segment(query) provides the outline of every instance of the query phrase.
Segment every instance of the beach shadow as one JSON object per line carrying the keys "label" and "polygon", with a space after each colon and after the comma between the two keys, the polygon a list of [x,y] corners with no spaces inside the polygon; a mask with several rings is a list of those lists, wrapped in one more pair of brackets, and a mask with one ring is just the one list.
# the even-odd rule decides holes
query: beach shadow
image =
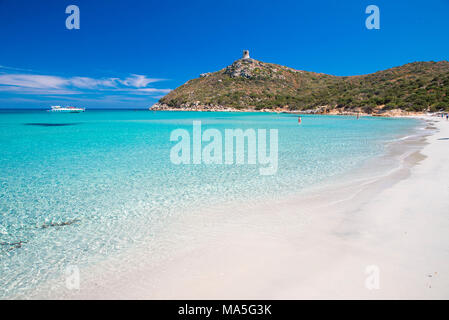
{"label": "beach shadow", "polygon": [[440,138],[437,140],[449,140],[449,138]]}
{"label": "beach shadow", "polygon": [[69,126],[78,125],[81,123],[26,123],[23,125],[32,126],[39,126],[48,127],[52,127]]}
{"label": "beach shadow", "polygon": [[4,242],[0,243],[1,246],[5,246],[6,247],[6,251],[11,251],[15,249],[19,249],[22,248],[22,245],[28,242],[26,241],[18,241],[20,242],[8,243]]}
{"label": "beach shadow", "polygon": [[73,219],[75,220],[63,221],[65,222],[55,223],[44,224],[40,227],[43,229],[51,227],[59,227],[71,225],[77,223],[81,221],[78,219]]}

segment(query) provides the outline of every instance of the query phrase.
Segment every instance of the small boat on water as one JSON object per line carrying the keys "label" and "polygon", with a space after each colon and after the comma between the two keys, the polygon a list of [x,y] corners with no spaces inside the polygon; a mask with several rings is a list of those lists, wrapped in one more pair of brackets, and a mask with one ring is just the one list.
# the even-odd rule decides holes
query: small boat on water
{"label": "small boat on water", "polygon": [[77,113],[84,112],[86,108],[82,108],[70,106],[63,107],[59,106],[51,106],[49,112],[60,112]]}

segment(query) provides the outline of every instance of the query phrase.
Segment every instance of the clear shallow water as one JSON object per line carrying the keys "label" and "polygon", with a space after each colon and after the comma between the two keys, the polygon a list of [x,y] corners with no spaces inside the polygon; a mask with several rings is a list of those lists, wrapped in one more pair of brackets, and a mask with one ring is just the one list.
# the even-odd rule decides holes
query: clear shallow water
{"label": "clear shallow water", "polygon": [[[0,298],[22,296],[40,284],[62,274],[66,265],[84,266],[158,236],[158,231],[170,217],[204,207],[210,207],[233,201],[277,198],[304,190],[321,182],[341,175],[360,165],[366,160],[385,151],[385,142],[409,135],[418,124],[417,120],[401,119],[361,118],[334,116],[303,116],[302,124],[298,125],[297,116],[284,114],[240,113],[155,112],[143,111],[90,111],[79,114],[56,114],[44,112],[0,112],[0,284]],[[225,128],[279,129],[279,156],[277,173],[272,176],[260,176],[258,165],[175,165],[170,162],[170,149],[175,143],[169,140],[171,130],[184,128],[191,132],[193,120],[201,120],[203,129],[216,128],[223,132]]]}

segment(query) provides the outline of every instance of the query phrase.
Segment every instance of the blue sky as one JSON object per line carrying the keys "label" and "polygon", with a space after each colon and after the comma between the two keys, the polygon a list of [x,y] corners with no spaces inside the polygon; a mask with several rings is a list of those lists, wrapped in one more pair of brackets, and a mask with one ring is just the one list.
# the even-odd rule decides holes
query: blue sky
{"label": "blue sky", "polygon": [[[277,63],[298,69],[340,75],[352,75],[369,73],[414,61],[449,60],[449,0],[405,1],[400,0],[378,1],[337,1],[330,0],[300,1],[232,0],[182,1],[92,0],[88,1],[0,0],[0,108],[44,108],[54,104],[84,106],[90,108],[147,108],[170,90],[203,73],[221,69],[240,57],[243,49],[249,49],[252,57],[261,61]],[[380,8],[380,30],[368,30],[365,26],[365,8],[372,3]],[[80,30],[68,30],[65,26],[66,16],[65,9],[70,3],[80,7]]]}

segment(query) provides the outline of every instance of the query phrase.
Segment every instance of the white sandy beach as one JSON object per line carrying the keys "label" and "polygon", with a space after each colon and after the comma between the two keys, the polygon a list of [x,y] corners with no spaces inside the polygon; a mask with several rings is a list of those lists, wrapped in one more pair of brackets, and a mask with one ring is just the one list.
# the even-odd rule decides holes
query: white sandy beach
{"label": "white sandy beach", "polygon": [[[169,257],[152,264],[153,257],[142,252],[138,253],[138,259],[128,263],[118,271],[99,264],[94,269],[81,271],[81,287],[79,291],[62,290],[55,298],[124,299],[311,299],[319,298],[330,299],[449,299],[449,293],[449,125],[448,121],[438,118],[425,118],[438,129],[435,134],[427,137],[425,144],[415,142],[396,168],[382,175],[303,196],[261,206],[257,203],[200,213],[171,225],[178,235],[160,245],[170,247]],[[379,271],[379,287],[370,289],[366,285],[367,278],[374,275],[366,273],[368,266]]]}

